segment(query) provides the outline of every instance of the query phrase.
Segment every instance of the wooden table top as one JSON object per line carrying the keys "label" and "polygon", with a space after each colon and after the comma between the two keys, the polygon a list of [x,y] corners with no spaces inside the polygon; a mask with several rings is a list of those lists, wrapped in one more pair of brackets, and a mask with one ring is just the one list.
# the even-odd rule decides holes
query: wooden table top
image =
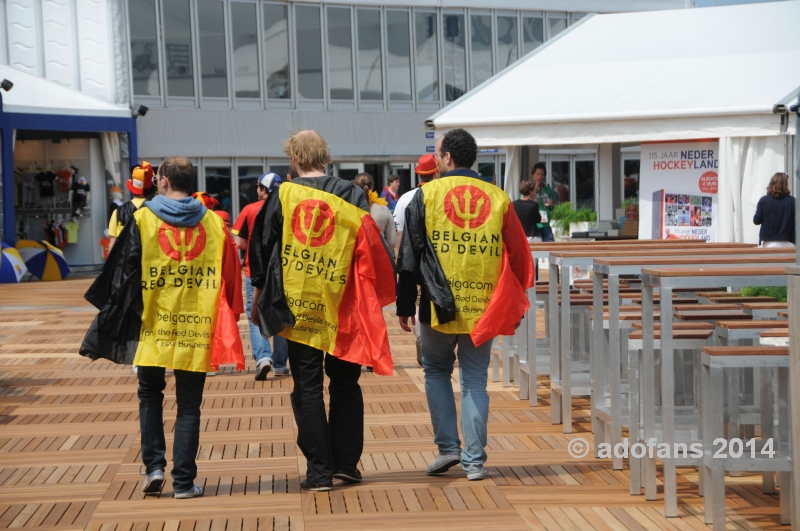
{"label": "wooden table top", "polygon": [[673,314],[676,319],[689,320],[752,320],[752,316],[749,314],[728,312],[710,311],[678,311]]}
{"label": "wooden table top", "polygon": [[613,250],[584,249],[557,251],[551,251],[550,255],[555,258],[587,258],[594,257],[598,259],[609,257],[631,257],[654,256],[676,256],[675,250],[680,250],[680,255],[715,255],[738,254],[765,255],[786,254],[785,249],[781,252],[770,249],[761,249],[754,247],[730,247],[729,244],[721,246],[717,244],[708,244],[700,248],[693,246],[681,246],[667,247],[661,246],[650,248],[646,247],[624,250]]}
{"label": "wooden table top", "polygon": [[[604,257],[595,259],[594,263],[600,265],[618,266],[631,265],[663,265],[667,267],[671,265],[694,265],[719,264],[723,262],[727,264],[760,264],[783,263],[794,263],[797,255],[791,254],[738,252],[715,252],[703,253],[708,256],[691,256],[696,253],[681,251],[680,256],[660,258],[652,258],[653,253],[647,253],[649,257],[641,258],[620,258],[614,257],[608,258]],[[737,256],[741,254],[759,254],[759,256]]]}
{"label": "wooden table top", "polygon": [[788,321],[772,321],[762,320],[740,321],[733,321],[721,320],[716,323],[719,328],[744,330],[746,329],[773,328],[777,329],[778,328],[788,329]]}
{"label": "wooden table top", "polygon": [[771,329],[765,330],[761,332],[760,337],[769,337],[784,338],[789,337],[789,332],[788,328],[773,328]]}
{"label": "wooden table top", "polygon": [[772,355],[788,355],[789,351],[788,347],[767,346],[756,345],[754,346],[706,346],[702,348],[702,352],[711,356],[733,356]]}
{"label": "wooden table top", "polygon": [[764,276],[773,276],[786,275],[786,267],[770,267],[756,266],[758,267],[736,268],[715,268],[711,267],[707,268],[666,268],[642,269],[642,274],[661,277],[741,277]]}
{"label": "wooden table top", "polygon": [[752,303],[745,303],[741,304],[743,308],[754,310],[776,310],[787,309],[789,303],[781,302]]}

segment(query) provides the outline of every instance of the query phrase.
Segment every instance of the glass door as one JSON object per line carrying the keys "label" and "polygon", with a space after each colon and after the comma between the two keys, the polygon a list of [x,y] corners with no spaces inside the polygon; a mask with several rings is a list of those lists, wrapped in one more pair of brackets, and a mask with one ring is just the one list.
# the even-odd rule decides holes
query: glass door
{"label": "glass door", "polygon": [[551,156],[549,176],[549,181],[553,191],[556,204],[558,204],[571,201],[571,160],[569,156]]}
{"label": "glass door", "polygon": [[229,166],[205,166],[205,182],[206,192],[217,200],[219,203],[215,210],[225,210],[233,219],[232,212],[231,181],[231,167]]}
{"label": "glass door", "polygon": [[257,190],[258,178],[262,173],[263,167],[259,165],[238,165],[237,172],[239,184],[239,213],[247,205],[257,201],[258,199]]}
{"label": "glass door", "polygon": [[584,207],[597,211],[595,187],[595,161],[594,156],[584,156],[574,156],[574,195],[573,204],[576,209]]}

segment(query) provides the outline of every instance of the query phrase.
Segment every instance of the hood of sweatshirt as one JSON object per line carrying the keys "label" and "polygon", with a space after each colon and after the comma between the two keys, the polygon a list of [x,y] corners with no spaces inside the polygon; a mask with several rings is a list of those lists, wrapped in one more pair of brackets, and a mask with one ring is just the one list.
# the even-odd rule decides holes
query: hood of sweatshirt
{"label": "hood of sweatshirt", "polygon": [[149,201],[145,202],[144,206],[148,207],[152,211],[162,220],[171,225],[178,227],[183,227],[196,226],[205,214],[206,208],[202,202],[191,197],[187,197],[182,199],[171,199],[161,195],[158,195]]}

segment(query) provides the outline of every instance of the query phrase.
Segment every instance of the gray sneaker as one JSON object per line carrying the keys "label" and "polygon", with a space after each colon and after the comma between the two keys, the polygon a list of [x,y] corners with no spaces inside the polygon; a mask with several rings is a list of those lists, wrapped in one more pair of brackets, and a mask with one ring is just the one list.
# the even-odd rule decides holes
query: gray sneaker
{"label": "gray sneaker", "polygon": [[160,491],[163,485],[165,477],[164,475],[164,471],[160,469],[157,469],[146,475],[141,491],[145,493],[156,493]]}
{"label": "gray sneaker", "polygon": [[186,491],[174,491],[174,499],[187,499],[191,498],[200,497],[203,495],[203,488],[197,485],[193,485],[192,488]]}
{"label": "gray sneaker", "polygon": [[439,454],[434,462],[427,467],[426,471],[428,475],[444,473],[452,467],[460,463],[461,459],[460,455],[450,454]]}
{"label": "gray sneaker", "polygon": [[470,481],[477,481],[485,479],[489,477],[489,473],[485,468],[481,466],[480,468],[469,472],[467,472],[467,479]]}

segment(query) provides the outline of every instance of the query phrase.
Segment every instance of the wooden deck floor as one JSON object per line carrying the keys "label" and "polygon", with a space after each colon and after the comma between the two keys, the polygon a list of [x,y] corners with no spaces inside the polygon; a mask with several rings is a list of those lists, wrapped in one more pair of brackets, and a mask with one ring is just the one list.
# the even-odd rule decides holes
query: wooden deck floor
{"label": "wooden deck floor", "polygon": [[[254,382],[251,359],[246,372],[235,374],[229,371],[207,380],[203,410],[198,483],[206,487],[203,499],[172,500],[169,479],[161,495],[144,498],[140,490],[137,382],[127,368],[102,361],[91,363],[77,355],[78,345],[95,312],[81,298],[90,281],[78,279],[60,283],[35,283],[0,287],[0,528],[52,530],[138,531],[395,530],[614,530],[709,530],[702,520],[702,501],[696,494],[696,473],[684,468],[678,478],[682,518],[664,519],[661,503],[628,496],[627,472],[613,471],[609,460],[571,459],[565,448],[572,436],[590,439],[587,402],[577,399],[579,430],[568,437],[549,422],[549,396],[546,379],[539,380],[540,407],[531,408],[517,398],[517,390],[491,384],[488,464],[492,479],[469,483],[458,468],[441,477],[427,477],[423,469],[435,456],[421,369],[416,366],[413,342],[386,312],[397,371],[391,378],[365,374],[361,380],[366,404],[366,445],[361,464],[365,481],[357,486],[339,487],[330,493],[300,493],[298,471],[306,466],[296,447],[289,396],[291,379]],[[728,529],[780,529],[777,496],[761,494],[758,475],[730,479],[728,486]],[[169,379],[166,393],[165,418],[169,444],[175,416],[174,380]]]}

